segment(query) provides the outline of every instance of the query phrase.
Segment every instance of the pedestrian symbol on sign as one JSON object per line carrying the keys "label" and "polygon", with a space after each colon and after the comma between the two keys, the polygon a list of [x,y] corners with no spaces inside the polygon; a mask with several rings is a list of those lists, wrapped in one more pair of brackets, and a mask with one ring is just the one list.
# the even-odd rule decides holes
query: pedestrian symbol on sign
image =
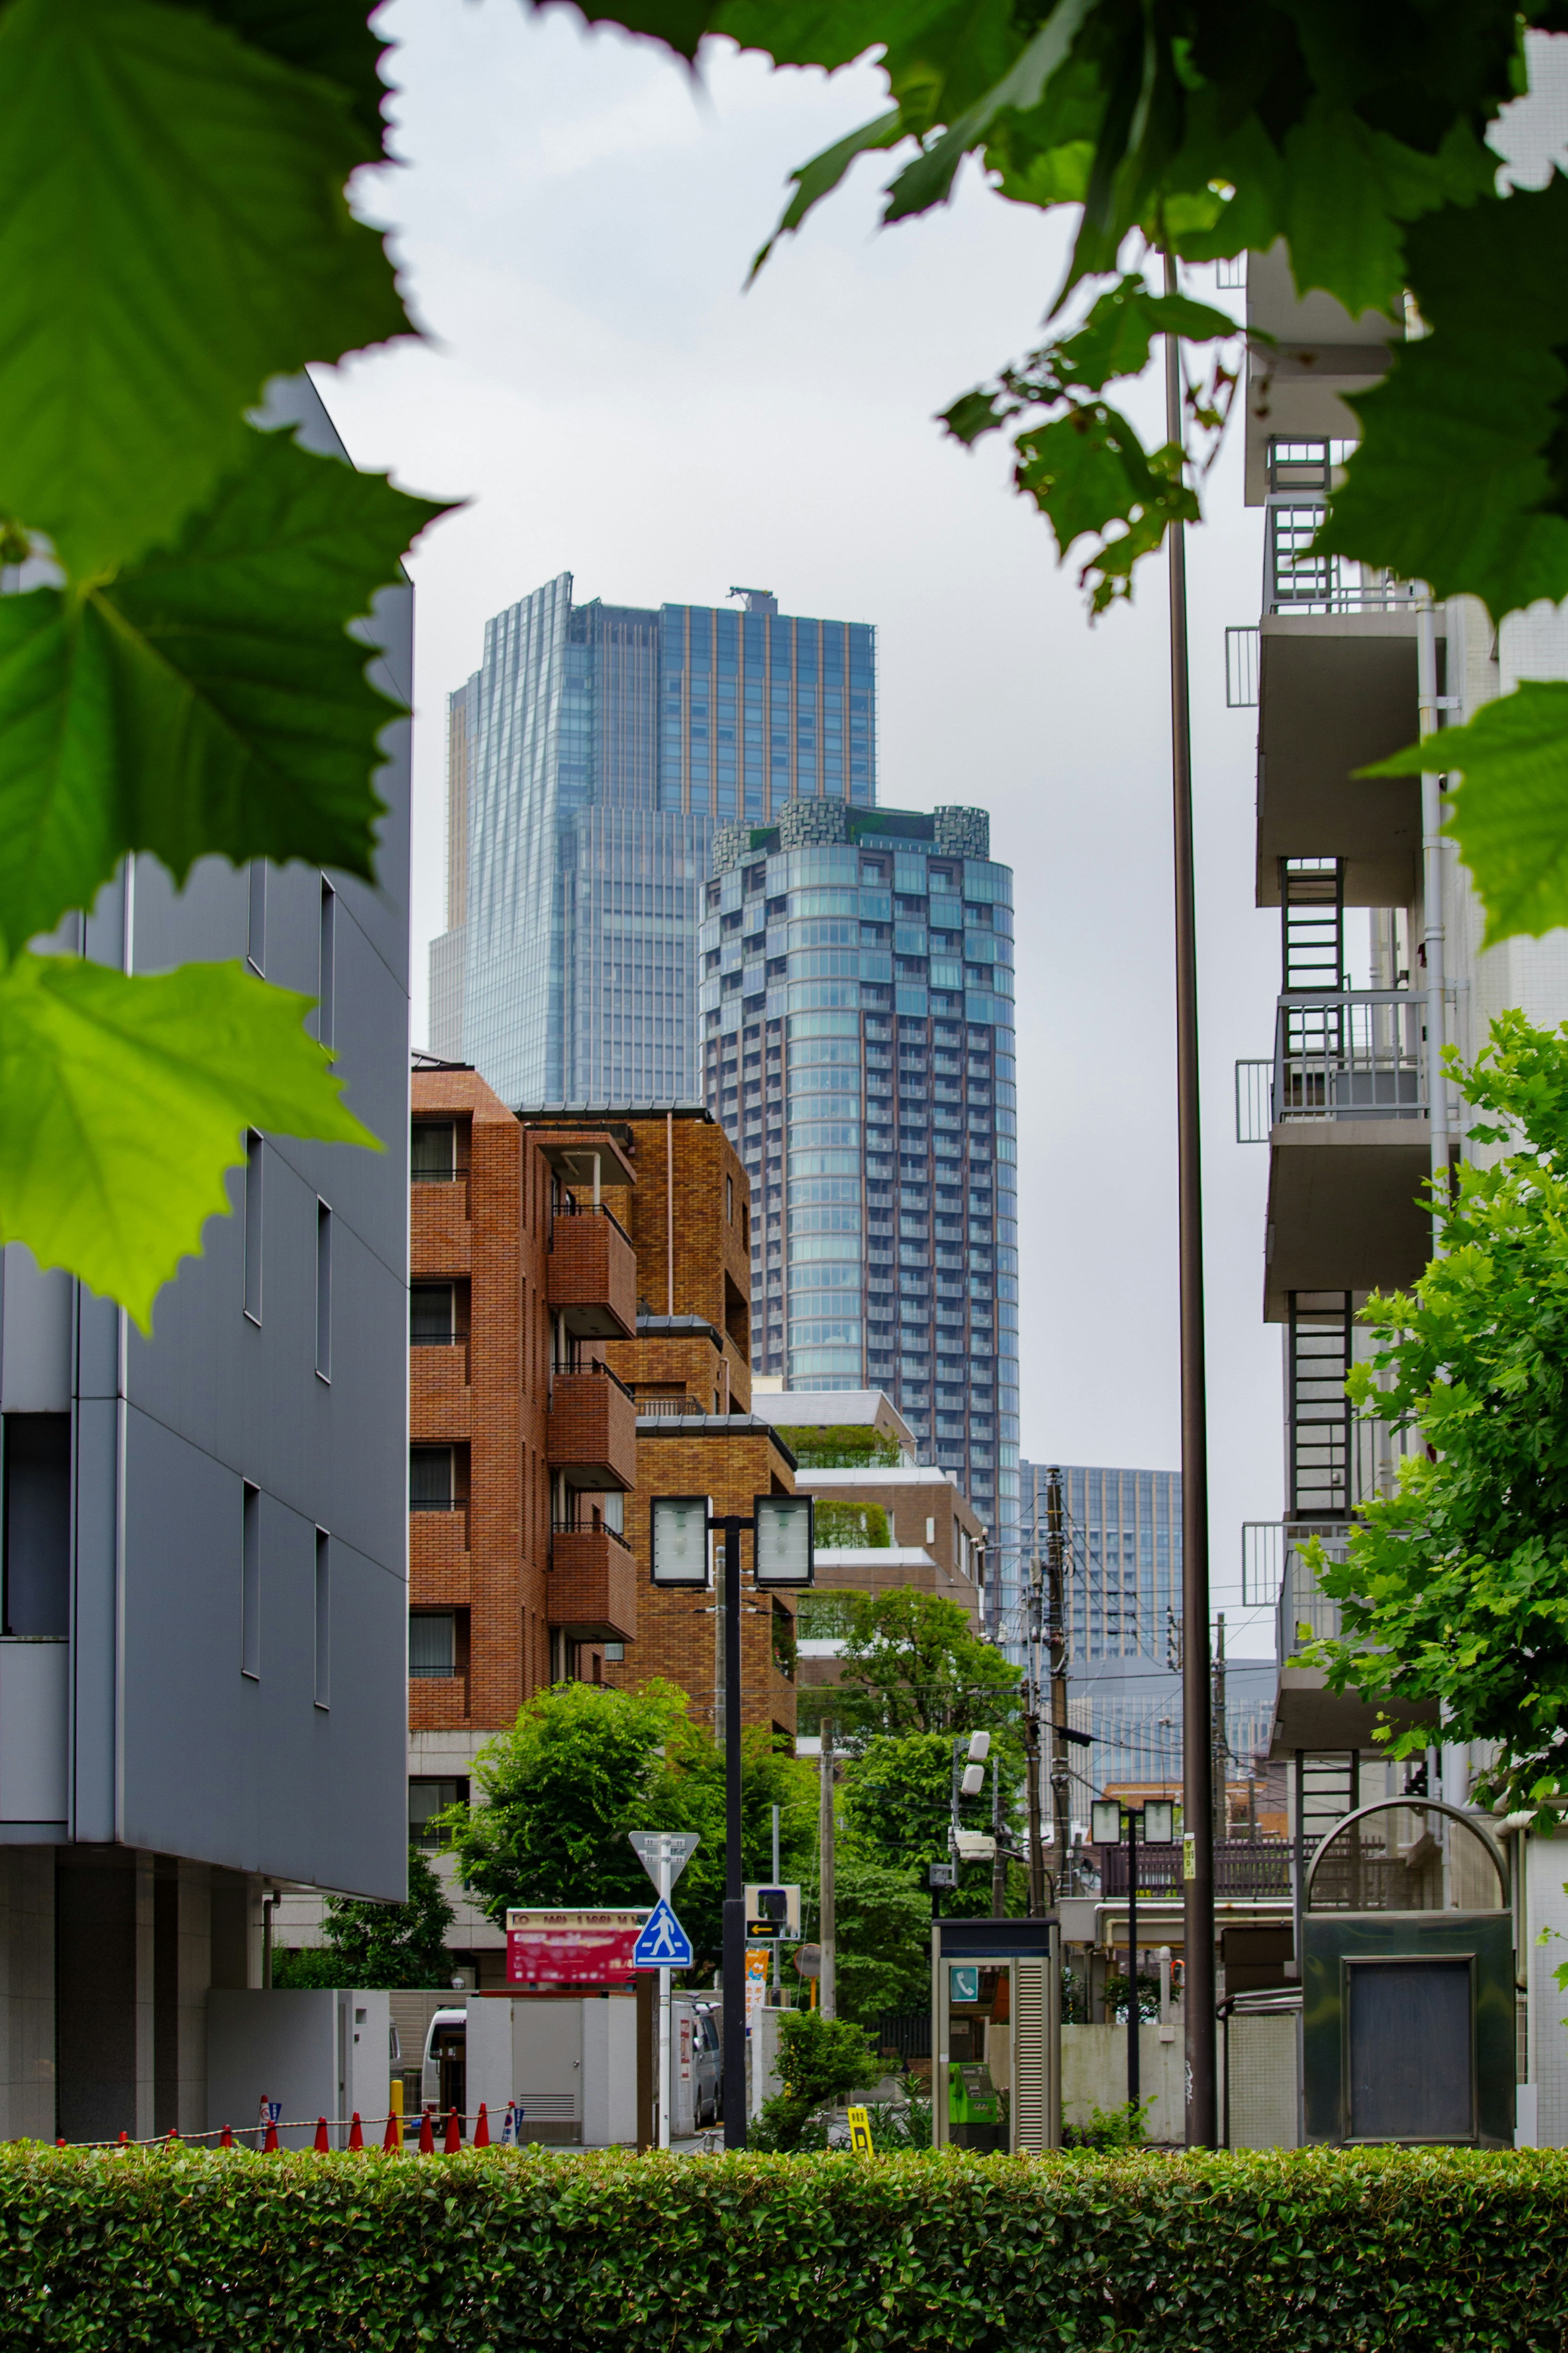
{"label": "pedestrian symbol on sign", "polygon": [[693,1953],[690,1940],[668,1902],[661,1899],[650,1913],[637,1938],[633,1954],[634,1967],[686,1968],[692,1964]]}

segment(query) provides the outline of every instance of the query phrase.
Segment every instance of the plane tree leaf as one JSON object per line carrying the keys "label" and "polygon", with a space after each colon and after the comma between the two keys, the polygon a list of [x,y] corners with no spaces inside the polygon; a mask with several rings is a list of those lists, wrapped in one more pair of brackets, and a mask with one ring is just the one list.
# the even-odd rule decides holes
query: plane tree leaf
{"label": "plane tree leaf", "polygon": [[387,93],[378,68],[389,47],[368,23],[365,0],[170,0],[170,5],[195,7],[239,36],[244,41],[289,64],[340,86],[348,95],[354,121],[364,137],[364,161],[384,153],[384,102]]}
{"label": "plane tree leaf", "polygon": [[23,954],[0,974],[0,1240],[26,1240],[41,1266],[61,1266],[123,1305],[142,1331],[150,1330],[153,1298],[184,1256],[197,1252],[205,1219],[228,1209],[224,1172],[243,1161],[245,1130],[254,1128],[375,1147],[378,1142],[347,1108],[326,1052],[301,1026],[311,1000],[261,982],[237,964],[188,965],[162,976],[131,976],[71,956]]}
{"label": "plane tree leaf", "polygon": [[1519,933],[1539,935],[1568,923],[1568,682],[1534,681],[1482,707],[1471,721],[1362,771],[1368,776],[1406,776],[1436,764],[1464,779],[1450,795],[1447,829],[1454,838],[1487,908],[1486,946]]}
{"label": "plane tree leaf", "polygon": [[11,0],[0,16],[0,516],[48,535],[70,575],[85,579],[142,553],[203,501],[237,457],[241,416],[268,378],[408,331],[381,237],[352,218],[342,190],[367,145],[349,92],[251,45],[194,8],[140,0]]}
{"label": "plane tree leaf", "polygon": [[1568,280],[1568,180],[1556,174],[1544,188],[1446,208],[1412,227],[1406,238],[1410,279],[1428,334],[1400,347],[1384,381],[1352,400],[1364,430],[1320,541],[1323,547],[1430,584],[1439,598],[1466,592],[1482,598],[1495,617],[1540,599],[1568,596],[1568,325],[1557,290]]}
{"label": "plane tree leaf", "polygon": [[368,877],[373,871],[378,732],[402,709],[366,677],[367,649],[345,628],[395,579],[411,533],[443,511],[371,475],[300,448],[290,433],[246,430],[240,465],[170,543],[79,595],[46,588],[0,599],[0,953],[11,953],[90,899],[127,850],[152,850],[179,880],[202,854],[308,860]]}

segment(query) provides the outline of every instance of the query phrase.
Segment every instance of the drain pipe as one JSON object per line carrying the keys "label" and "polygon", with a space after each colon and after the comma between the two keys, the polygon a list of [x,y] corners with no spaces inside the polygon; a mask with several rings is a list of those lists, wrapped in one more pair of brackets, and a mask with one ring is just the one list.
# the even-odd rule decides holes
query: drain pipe
{"label": "drain pipe", "polygon": [[[1450,1122],[1447,1082],[1441,1065],[1447,1029],[1443,855],[1443,800],[1438,772],[1423,772],[1420,781],[1422,822],[1426,1014],[1426,1061],[1431,1176],[1446,1198],[1450,1182]],[[1444,702],[1437,692],[1435,609],[1430,589],[1424,590],[1417,613],[1417,645],[1419,733],[1423,741],[1436,734]],[[1441,1255],[1440,1220],[1434,1215],[1433,1256]]]}

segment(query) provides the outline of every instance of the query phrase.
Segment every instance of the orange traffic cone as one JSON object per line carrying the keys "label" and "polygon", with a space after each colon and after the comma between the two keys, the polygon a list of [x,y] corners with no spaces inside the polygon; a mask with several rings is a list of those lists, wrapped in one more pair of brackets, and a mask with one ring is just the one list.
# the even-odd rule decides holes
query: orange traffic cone
{"label": "orange traffic cone", "polygon": [[363,2140],[360,2113],[356,2110],[353,2114],[347,2147],[352,2151],[363,2150]]}
{"label": "orange traffic cone", "polygon": [[382,2147],[385,2154],[398,2153],[402,2146],[402,2118],[395,2110],[387,2115]]}
{"label": "orange traffic cone", "polygon": [[330,2152],[330,2142],[326,2117],[322,2116],[319,2117],[313,2145],[314,2150],[319,2153]]}
{"label": "orange traffic cone", "polygon": [[269,2118],[266,2129],[263,2148],[263,2153],[276,2153],[279,2149],[279,2144],[276,2123]]}
{"label": "orange traffic cone", "polygon": [[461,2146],[460,2121],[458,2113],[455,2108],[448,2111],[444,2143],[444,2153],[449,2155],[458,2153]]}
{"label": "orange traffic cone", "polygon": [[418,2147],[420,2154],[432,2154],[435,2147],[431,2109],[426,2105],[422,2114]]}
{"label": "orange traffic cone", "polygon": [[475,2148],[488,2148],[490,2145],[490,2137],[488,2121],[487,2105],[482,2101],[479,2112],[473,2144]]}
{"label": "orange traffic cone", "polygon": [[226,2148],[232,2148],[235,2144],[231,2126],[226,2124],[222,2130],[219,2147]]}

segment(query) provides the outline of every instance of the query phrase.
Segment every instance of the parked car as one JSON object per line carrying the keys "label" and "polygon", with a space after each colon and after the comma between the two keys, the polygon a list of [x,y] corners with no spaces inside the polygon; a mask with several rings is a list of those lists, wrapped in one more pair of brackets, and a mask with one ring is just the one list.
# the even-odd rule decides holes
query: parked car
{"label": "parked car", "polygon": [[700,2001],[693,2004],[693,2109],[697,2128],[718,2122],[722,2113],[722,2065],[720,2006],[710,2002]]}

